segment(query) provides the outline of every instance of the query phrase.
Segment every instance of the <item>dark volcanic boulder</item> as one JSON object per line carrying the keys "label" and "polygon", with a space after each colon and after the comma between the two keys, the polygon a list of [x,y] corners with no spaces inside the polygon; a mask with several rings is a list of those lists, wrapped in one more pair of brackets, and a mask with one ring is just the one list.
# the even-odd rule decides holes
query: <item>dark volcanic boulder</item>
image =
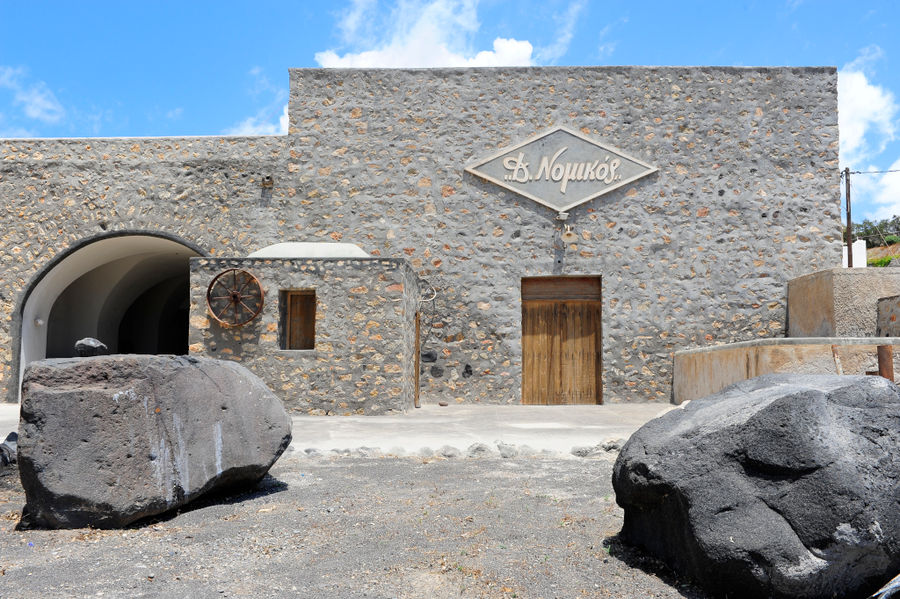
{"label": "dark volcanic boulder", "polygon": [[7,436],[4,442],[0,443],[0,466],[4,466],[16,463],[17,459],[17,440],[18,436],[16,432],[10,432]]}
{"label": "dark volcanic boulder", "polygon": [[900,570],[900,388],[878,376],[768,375],[733,385],[717,394],[688,404],[648,423],[629,439],[615,465],[613,479],[617,502],[624,508],[625,520],[620,539],[650,552],[721,597],[854,597],[871,593]]}
{"label": "dark volcanic boulder", "polygon": [[95,356],[100,355],[104,355],[108,353],[108,347],[100,341],[94,338],[86,337],[77,341],[75,345],[75,350],[78,356],[83,357]]}
{"label": "dark volcanic boulder", "polygon": [[291,441],[291,421],[280,401],[258,378],[241,365],[232,362],[186,357],[139,355],[120,355],[84,358],[56,359],[31,363],[24,374],[18,452],[20,475],[26,496],[21,527],[120,527],[139,519],[174,509],[212,490],[254,483],[261,479]]}

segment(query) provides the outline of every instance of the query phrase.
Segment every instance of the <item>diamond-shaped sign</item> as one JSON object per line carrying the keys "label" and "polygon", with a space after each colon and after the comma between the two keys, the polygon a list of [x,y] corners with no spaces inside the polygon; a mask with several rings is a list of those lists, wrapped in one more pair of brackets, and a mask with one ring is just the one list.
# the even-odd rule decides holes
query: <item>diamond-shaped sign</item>
{"label": "diamond-shaped sign", "polygon": [[466,167],[466,171],[535,201],[559,212],[563,212],[654,172],[656,168],[619,150],[596,142],[577,132],[564,127],[556,127],[523,142],[505,149]]}

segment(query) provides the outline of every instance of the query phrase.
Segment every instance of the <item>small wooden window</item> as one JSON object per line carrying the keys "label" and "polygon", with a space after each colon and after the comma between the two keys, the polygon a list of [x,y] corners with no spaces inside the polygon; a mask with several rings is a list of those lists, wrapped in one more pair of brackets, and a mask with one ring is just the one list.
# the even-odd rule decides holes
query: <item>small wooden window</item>
{"label": "small wooden window", "polygon": [[281,348],[291,350],[310,350],[315,348],[315,332],[316,298],[315,290],[282,290],[280,294],[281,332]]}

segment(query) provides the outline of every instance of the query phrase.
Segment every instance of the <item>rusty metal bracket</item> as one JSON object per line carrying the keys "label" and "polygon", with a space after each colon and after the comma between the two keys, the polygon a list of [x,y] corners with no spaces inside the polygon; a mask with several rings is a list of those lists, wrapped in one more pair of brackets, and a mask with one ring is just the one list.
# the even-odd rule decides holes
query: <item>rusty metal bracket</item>
{"label": "rusty metal bracket", "polygon": [[831,348],[835,365],[835,372],[839,375],[843,375],[843,372],[841,363],[840,358],[838,354],[838,345],[832,345]]}
{"label": "rusty metal bracket", "polygon": [[878,367],[878,374],[883,377],[891,381],[894,381],[893,357],[893,350],[891,345],[877,345]]}

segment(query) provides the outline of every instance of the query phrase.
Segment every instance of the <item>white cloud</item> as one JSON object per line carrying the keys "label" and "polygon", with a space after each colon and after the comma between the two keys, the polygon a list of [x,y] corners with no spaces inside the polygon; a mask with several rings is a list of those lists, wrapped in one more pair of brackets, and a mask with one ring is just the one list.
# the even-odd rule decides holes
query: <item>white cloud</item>
{"label": "white cloud", "polygon": [[258,114],[248,118],[234,126],[229,128],[224,131],[224,135],[251,136],[274,135],[283,135],[287,134],[288,128],[288,105],[285,103],[277,124],[270,121],[267,117],[268,110],[265,109]]}
{"label": "white cloud", "polygon": [[10,125],[5,122],[6,118],[4,114],[0,112],[0,138],[30,138],[35,136],[34,132],[22,127],[14,125]]}
{"label": "white cloud", "polygon": [[[617,41],[604,41],[611,31],[612,27],[611,25],[605,25],[598,35],[599,43],[597,53],[598,53],[598,57],[602,59],[611,56],[614,52],[617,45]],[[620,22],[627,23],[627,18],[623,18]]]}
{"label": "white cloud", "polygon": [[286,135],[288,131],[289,125],[288,104],[285,104],[281,115],[279,119],[279,134]]}
{"label": "white cloud", "polygon": [[183,107],[177,107],[173,109],[166,112],[166,118],[173,120],[179,119],[183,113]]}
{"label": "white cloud", "polygon": [[534,64],[533,47],[530,42],[511,39],[497,38],[493,41],[492,50],[472,51],[467,40],[480,28],[477,18],[477,2],[473,0],[400,0],[390,14],[382,41],[373,43],[360,33],[359,20],[365,20],[371,25],[376,16],[373,11],[374,3],[363,0],[356,0],[339,25],[346,42],[357,47],[374,46],[374,48],[339,55],[334,49],[316,53],[315,59],[320,66],[334,68],[461,67],[492,66],[529,66]]}
{"label": "white cloud", "polygon": [[350,9],[345,12],[338,24],[341,34],[342,40],[346,43],[351,43],[363,36],[367,36],[371,28],[372,18],[372,11],[377,5],[377,0],[352,0]]}
{"label": "white cloud", "polygon": [[552,44],[537,49],[536,54],[536,61],[542,64],[553,64],[566,54],[574,34],[574,30],[585,4],[584,0],[578,0],[571,3],[568,8],[562,15],[554,16],[554,20],[558,28],[558,32],[557,37]]}
{"label": "white cloud", "polygon": [[35,132],[24,128],[18,127],[6,128],[0,127],[0,138],[9,139],[23,139],[36,137]]}
{"label": "white cloud", "polygon": [[10,90],[13,94],[13,103],[22,107],[24,114],[30,119],[37,120],[47,123],[55,123],[60,121],[65,114],[65,110],[45,83],[41,81],[30,83],[26,81],[26,73],[24,69],[5,66],[0,66],[0,88]]}
{"label": "white cloud", "polygon": [[251,85],[247,90],[252,97],[256,97],[261,95],[270,94],[283,100],[285,96],[284,88],[271,83],[261,67],[255,65],[248,73],[252,79]]}
{"label": "white cloud", "polygon": [[[874,203],[877,207],[875,211],[874,220],[887,219],[900,214],[900,172],[889,172],[881,175],[872,186],[873,188]],[[900,158],[884,170],[893,171],[900,171]],[[858,187],[856,182],[869,177],[856,177],[851,180],[852,188]],[[851,194],[855,193],[851,188]]]}
{"label": "white cloud", "polygon": [[895,139],[897,131],[897,116],[900,109],[893,94],[888,90],[878,85],[871,83],[868,71],[871,63],[881,57],[881,51],[876,45],[863,50],[858,58],[843,67],[838,74],[839,127],[840,133],[840,155],[842,166],[848,166],[852,169],[860,169],[864,163],[873,159],[884,150],[887,144]]}
{"label": "white cloud", "polygon": [[286,135],[288,130],[288,114],[287,93],[284,88],[273,85],[266,76],[261,67],[255,66],[248,73],[252,79],[251,85],[247,91],[251,97],[268,96],[272,98],[269,103],[258,110],[256,114],[222,131],[226,135],[254,136],[267,135]]}

